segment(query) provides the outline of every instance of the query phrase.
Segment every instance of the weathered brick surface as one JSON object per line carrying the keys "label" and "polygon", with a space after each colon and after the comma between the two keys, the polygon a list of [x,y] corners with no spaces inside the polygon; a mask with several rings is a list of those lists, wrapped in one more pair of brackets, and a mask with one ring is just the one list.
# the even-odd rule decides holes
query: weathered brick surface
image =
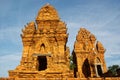
{"label": "weathered brick surface", "polygon": [[0,78],[0,80],[120,80],[120,77],[108,77],[104,78],[14,78],[16,79],[12,78]]}

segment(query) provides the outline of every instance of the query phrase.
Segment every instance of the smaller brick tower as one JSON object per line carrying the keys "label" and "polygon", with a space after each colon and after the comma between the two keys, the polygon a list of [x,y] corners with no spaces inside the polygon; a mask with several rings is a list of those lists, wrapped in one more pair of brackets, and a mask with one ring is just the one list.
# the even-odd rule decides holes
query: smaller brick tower
{"label": "smaller brick tower", "polygon": [[76,66],[76,68],[74,70],[74,77],[82,78],[89,77],[99,77],[104,73],[106,72],[106,66],[104,58],[104,54],[105,50],[102,44],[98,41],[96,39],[94,35],[84,28],[80,28],[80,32],[79,30],[77,37],[76,35],[76,40],[74,46],[73,56],[74,62]]}

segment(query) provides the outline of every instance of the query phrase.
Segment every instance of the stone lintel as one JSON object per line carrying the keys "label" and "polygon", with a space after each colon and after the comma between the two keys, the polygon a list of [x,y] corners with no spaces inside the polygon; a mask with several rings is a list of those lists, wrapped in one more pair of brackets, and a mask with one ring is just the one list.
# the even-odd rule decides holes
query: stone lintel
{"label": "stone lintel", "polygon": [[47,53],[41,54],[43,53],[34,53],[33,56],[51,56],[51,53]]}

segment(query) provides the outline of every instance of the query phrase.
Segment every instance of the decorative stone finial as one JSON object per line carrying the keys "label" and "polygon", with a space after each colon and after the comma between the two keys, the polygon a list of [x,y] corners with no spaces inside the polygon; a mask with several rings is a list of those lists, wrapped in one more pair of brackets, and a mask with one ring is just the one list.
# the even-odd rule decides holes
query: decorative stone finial
{"label": "decorative stone finial", "polygon": [[47,6],[51,4],[47,3],[46,6],[47,4]]}

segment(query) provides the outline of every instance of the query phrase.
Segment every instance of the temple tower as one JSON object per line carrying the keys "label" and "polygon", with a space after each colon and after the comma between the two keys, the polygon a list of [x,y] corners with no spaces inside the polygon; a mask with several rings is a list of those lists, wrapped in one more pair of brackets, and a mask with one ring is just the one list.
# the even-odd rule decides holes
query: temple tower
{"label": "temple tower", "polygon": [[63,21],[61,21],[55,8],[49,4],[47,4],[43,6],[38,13],[37,17],[35,22],[31,22],[26,25],[24,29],[22,29],[22,33],[21,35],[23,46],[22,58],[21,59],[20,65],[17,66],[15,70],[11,70],[9,71],[9,75],[10,77],[21,78],[59,78],[71,77],[74,75],[70,72],[69,67],[69,49],[66,45],[68,37],[66,25]]}
{"label": "temple tower", "polygon": [[102,76],[102,74],[106,72],[106,66],[104,58],[104,54],[105,50],[102,44],[98,41],[96,39],[94,35],[84,28],[80,28],[80,29],[77,36],[76,35],[76,40],[74,46],[73,55],[74,63],[76,66],[74,70],[74,77],[84,78],[87,77],[85,78],[90,77],[98,77]]}

